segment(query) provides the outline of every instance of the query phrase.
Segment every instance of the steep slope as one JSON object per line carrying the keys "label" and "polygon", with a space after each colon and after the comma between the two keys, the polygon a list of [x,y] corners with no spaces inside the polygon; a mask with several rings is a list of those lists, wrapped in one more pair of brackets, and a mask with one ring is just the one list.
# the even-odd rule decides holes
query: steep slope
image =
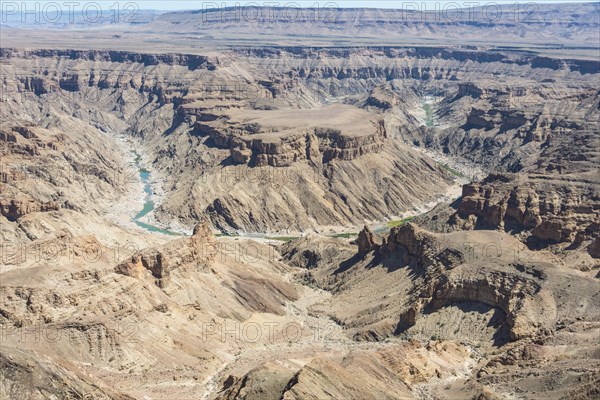
{"label": "steep slope", "polygon": [[[287,303],[297,300],[303,289],[284,278],[289,268],[276,261],[276,253],[268,246],[250,242],[217,241],[206,226],[199,226],[191,237],[177,240],[156,248],[150,248],[128,255],[124,251],[118,255],[123,261],[117,263],[104,247],[95,260],[84,257],[76,250],[71,262],[41,261],[2,273],[2,302],[1,306],[3,362],[2,387],[10,393],[25,385],[33,398],[47,398],[51,393],[96,395],[100,398],[136,398],[148,395],[153,398],[186,398],[207,390],[206,383],[223,362],[229,362],[238,349],[272,339],[266,335],[256,337],[255,326],[263,327],[273,318],[283,324],[293,320],[284,311]],[[79,242],[84,248],[91,239]],[[254,339],[250,344],[245,335]],[[37,384],[32,386],[28,376]]]}
{"label": "steep slope", "polygon": [[[395,144],[387,132],[393,128],[379,109],[364,111],[352,106],[325,106],[318,100],[307,98],[303,106],[307,115],[294,120],[287,117],[295,100],[268,94],[266,98],[257,100],[249,94],[251,89],[258,90],[265,84],[259,75],[246,83],[231,79],[232,69],[215,66],[225,60],[180,56],[140,58],[133,68],[124,63],[129,56],[121,53],[51,52],[22,52],[5,50],[4,54],[11,63],[7,106],[13,115],[52,95],[58,97],[60,106],[48,111],[98,125],[111,134],[122,132],[128,123],[127,133],[142,139],[143,147],[158,176],[164,176],[166,198],[155,214],[166,222],[177,222],[189,230],[196,220],[207,219],[221,230],[241,229],[246,231],[301,230],[327,225],[335,226],[358,225],[367,220],[385,220],[423,202],[429,202],[442,193],[451,180],[446,172],[425,157]],[[271,104],[273,114],[278,108],[279,122],[269,125],[259,121],[275,121],[266,109],[262,111],[257,102]],[[40,76],[38,61],[55,72],[56,77]],[[265,178],[269,187],[283,187],[287,197],[281,197],[279,190],[261,191]],[[315,122],[310,133],[301,127],[307,117]],[[260,69],[246,68],[245,74],[257,75]],[[364,188],[356,187],[360,181],[374,183]],[[95,66],[89,71],[81,70],[81,64]],[[245,110],[256,110],[255,116],[241,114]],[[43,117],[41,113],[32,118],[39,124]],[[256,121],[234,123],[236,118]],[[236,62],[238,72],[243,68],[241,60]],[[228,120],[224,126],[210,122]],[[333,114],[340,115],[336,121],[328,117]],[[226,101],[218,100],[228,93]],[[232,90],[243,84],[239,91]]]}
{"label": "steep slope", "polygon": [[[541,5],[532,16],[528,8],[496,20],[404,21],[402,12],[352,9],[317,15],[318,19],[289,18],[290,8],[277,10],[271,18],[239,21],[236,9],[150,15],[148,20],[91,30],[78,22],[71,30],[2,29],[0,160],[0,398],[213,399],[418,399],[593,398],[600,396],[600,267],[599,114],[598,5]],[[136,225],[133,218],[142,209],[148,222],[191,233],[174,238]],[[426,210],[443,195],[453,197],[457,181],[466,182],[459,198],[411,220],[404,218]],[[236,235],[215,238],[212,230],[258,232],[256,242]],[[341,230],[359,232],[355,240],[332,237]]]}

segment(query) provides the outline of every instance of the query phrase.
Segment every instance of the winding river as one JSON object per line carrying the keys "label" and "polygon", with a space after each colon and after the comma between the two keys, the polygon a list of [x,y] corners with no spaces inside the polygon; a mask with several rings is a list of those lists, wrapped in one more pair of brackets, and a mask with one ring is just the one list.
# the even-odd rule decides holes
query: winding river
{"label": "winding river", "polygon": [[[133,219],[136,225],[150,232],[173,236],[181,236],[181,234],[141,221],[143,218],[155,209],[155,204],[153,200],[153,193],[150,172],[141,166],[141,156],[134,150],[130,150],[134,156],[134,162],[144,187],[145,197],[144,204],[142,210],[137,213]],[[450,188],[448,192],[442,195],[436,200],[407,213],[399,220],[383,222],[372,226],[373,232],[380,233],[387,232],[392,227],[400,225],[410,221],[413,217],[432,209],[440,202],[445,202],[460,196],[460,189],[455,193],[455,188]],[[430,128],[435,126],[432,106],[433,98],[425,98],[422,104],[424,124]],[[256,233],[252,234],[245,234],[244,236],[256,239],[269,239],[277,241],[288,241],[297,237],[295,236],[284,236],[270,235],[262,233]],[[357,235],[357,233],[342,233],[329,236],[349,238]],[[458,176],[458,180],[461,185],[469,181],[464,180],[465,177],[457,173],[452,173]]]}
{"label": "winding river", "polygon": [[134,162],[138,170],[142,182],[144,186],[145,198],[144,204],[142,210],[136,214],[133,220],[138,226],[150,232],[163,234],[173,236],[180,236],[180,234],[155,226],[141,221],[141,219],[154,210],[155,204],[152,198],[153,192],[150,179],[150,172],[140,166],[141,156],[136,151],[131,150],[135,157]]}

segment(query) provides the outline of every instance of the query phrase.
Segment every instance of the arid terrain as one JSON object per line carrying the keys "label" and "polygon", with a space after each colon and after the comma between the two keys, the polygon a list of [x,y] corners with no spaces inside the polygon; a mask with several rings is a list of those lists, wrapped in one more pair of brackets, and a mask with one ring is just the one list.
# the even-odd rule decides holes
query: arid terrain
{"label": "arid terrain", "polygon": [[524,4],[517,8],[471,9],[472,14],[353,8],[308,9],[251,7],[182,12],[140,11],[120,20],[22,23],[16,10],[2,16],[0,62],[0,399],[319,399],[600,399],[600,4]]}

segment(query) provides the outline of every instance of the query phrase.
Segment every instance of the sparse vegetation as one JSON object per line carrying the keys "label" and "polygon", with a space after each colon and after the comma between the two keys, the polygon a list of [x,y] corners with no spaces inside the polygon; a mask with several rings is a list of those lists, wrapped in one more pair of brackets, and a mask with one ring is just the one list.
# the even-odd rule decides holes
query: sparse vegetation
{"label": "sparse vegetation", "polygon": [[597,4],[548,4],[457,9],[444,21],[436,7],[421,7],[419,21],[406,22],[400,5],[388,4],[393,10],[346,8],[211,7],[207,10],[141,10],[117,23],[106,16],[121,10],[114,4],[95,24],[70,12],[49,16],[11,7],[2,36],[3,81],[0,135],[0,247],[8,246],[0,257],[2,398],[167,398],[308,398],[361,399],[456,398],[595,398],[600,359],[596,341],[600,324],[600,257],[597,134],[600,129]]}
{"label": "sparse vegetation", "polygon": [[356,233],[340,233],[338,234],[333,235],[330,237],[337,238],[342,238],[347,239],[358,236],[358,234]]}
{"label": "sparse vegetation", "polygon": [[431,107],[429,104],[425,104],[424,103],[423,108],[425,112],[425,120],[426,126],[431,127],[435,126],[434,125],[433,118],[433,112]]}
{"label": "sparse vegetation", "polygon": [[222,233],[217,234],[214,236],[219,237],[239,237],[239,234],[235,233],[222,232]]}
{"label": "sparse vegetation", "polygon": [[415,217],[414,216],[412,217],[408,217],[400,220],[396,220],[388,221],[387,223],[387,227],[390,228],[394,228],[402,225],[412,221]]}
{"label": "sparse vegetation", "polygon": [[134,162],[136,165],[139,164],[139,163],[141,159],[141,155],[139,154],[134,150],[130,151],[135,155],[134,160]]}
{"label": "sparse vegetation", "polygon": [[272,237],[269,239],[286,242],[286,243],[296,239],[299,239],[299,237],[295,236],[282,236],[280,237]]}
{"label": "sparse vegetation", "polygon": [[465,175],[449,166],[447,163],[438,163],[440,166],[442,168],[451,174],[455,176],[460,178],[464,178],[465,176]]}

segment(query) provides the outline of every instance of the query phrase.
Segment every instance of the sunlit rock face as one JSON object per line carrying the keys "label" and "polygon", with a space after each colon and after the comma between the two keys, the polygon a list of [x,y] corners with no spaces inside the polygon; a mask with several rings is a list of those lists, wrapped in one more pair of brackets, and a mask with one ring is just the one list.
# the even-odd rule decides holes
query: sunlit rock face
{"label": "sunlit rock face", "polygon": [[79,19],[63,30],[46,24],[24,31],[13,17],[2,29],[0,96],[0,399],[233,399],[598,398],[600,308],[599,77],[597,4],[541,5],[535,14],[502,6],[503,16],[493,22],[477,14],[470,21],[428,21],[436,12],[424,13],[425,21],[406,22],[401,11],[353,9],[303,10],[295,20],[287,7],[255,20],[243,19],[239,9],[175,13],[140,12],[135,20],[116,22],[103,19],[92,31]]}

